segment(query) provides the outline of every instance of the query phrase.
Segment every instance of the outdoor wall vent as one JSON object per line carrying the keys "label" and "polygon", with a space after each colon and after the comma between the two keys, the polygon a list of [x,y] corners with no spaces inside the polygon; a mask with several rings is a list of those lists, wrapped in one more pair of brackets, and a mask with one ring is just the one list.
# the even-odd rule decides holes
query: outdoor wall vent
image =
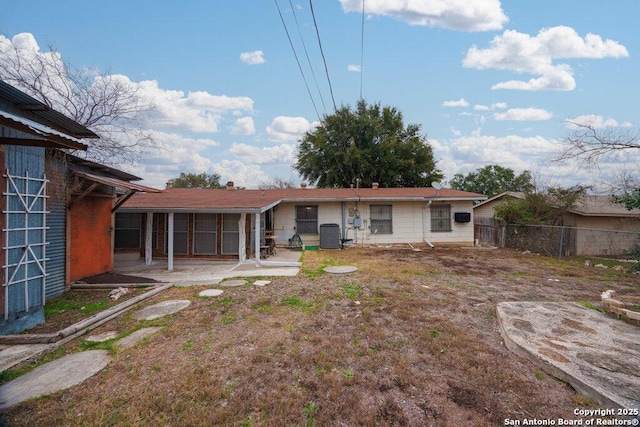
{"label": "outdoor wall vent", "polygon": [[454,217],[454,221],[457,222],[462,223],[466,223],[470,222],[471,218],[471,214],[468,212],[455,212]]}

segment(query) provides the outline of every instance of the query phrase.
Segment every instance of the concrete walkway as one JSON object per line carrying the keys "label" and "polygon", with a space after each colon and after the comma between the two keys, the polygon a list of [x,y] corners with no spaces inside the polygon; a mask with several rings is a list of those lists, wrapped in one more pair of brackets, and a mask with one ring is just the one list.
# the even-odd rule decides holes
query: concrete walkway
{"label": "concrete walkway", "polygon": [[504,302],[498,304],[497,309],[500,327],[506,346],[514,352],[530,360],[546,372],[568,383],[579,392],[594,399],[606,408],[640,408],[640,327],[612,318],[601,312],[572,303],[530,302]]}

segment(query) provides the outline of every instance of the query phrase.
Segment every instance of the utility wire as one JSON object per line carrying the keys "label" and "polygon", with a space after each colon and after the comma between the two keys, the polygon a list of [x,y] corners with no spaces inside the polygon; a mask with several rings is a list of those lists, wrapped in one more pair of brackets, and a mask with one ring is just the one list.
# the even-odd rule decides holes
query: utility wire
{"label": "utility wire", "polygon": [[322,47],[319,31],[314,11],[313,7],[312,0],[309,0],[310,8],[312,15],[315,28],[319,46],[324,65],[325,71],[329,86],[330,92],[334,107],[334,111],[337,111],[337,109],[334,96],[330,79],[328,70],[325,56]]}
{"label": "utility wire", "polygon": [[319,86],[318,81],[313,68],[303,36],[302,35],[296,13],[291,0],[289,0],[290,7],[291,7],[296,24],[300,38],[301,42],[303,46],[307,61],[313,77],[324,111],[326,114],[326,106]]}
{"label": "utility wire", "polygon": [[364,38],[365,16],[365,0],[362,0],[362,12],[361,35],[361,55],[360,74],[361,78],[360,85],[360,99],[363,99],[363,69],[364,47]]}
{"label": "utility wire", "polygon": [[277,0],[274,1],[278,10],[279,15],[287,36],[289,42],[296,60],[299,69],[302,75],[303,80],[305,84],[307,91],[317,115],[319,121],[320,120],[320,116],[314,100],[308,85],[306,77],[302,68],[296,52],[295,48],[293,44],[285,22],[280,8]]}

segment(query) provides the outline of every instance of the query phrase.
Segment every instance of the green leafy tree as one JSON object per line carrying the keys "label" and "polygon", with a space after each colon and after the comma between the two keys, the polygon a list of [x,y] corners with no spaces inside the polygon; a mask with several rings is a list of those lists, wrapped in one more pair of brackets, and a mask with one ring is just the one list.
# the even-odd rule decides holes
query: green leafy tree
{"label": "green leafy tree", "polygon": [[489,197],[492,197],[507,191],[522,192],[527,192],[532,190],[534,186],[532,176],[530,171],[525,171],[518,175],[511,169],[496,165],[488,165],[466,175],[460,174],[456,174],[451,180],[449,184],[451,188],[483,194]]}
{"label": "green leafy tree", "polygon": [[324,188],[347,187],[351,185],[371,186],[372,182],[378,182],[381,187],[424,187],[443,178],[441,171],[437,169],[432,150],[425,137],[419,134],[420,126],[413,124],[405,126],[402,115],[397,109],[390,107],[381,107],[380,104],[368,105],[365,100],[360,100],[354,112],[347,106],[343,106],[331,115],[326,115],[318,127],[311,132],[307,132],[300,143],[297,162],[294,168],[312,185]]}
{"label": "green leafy tree", "polygon": [[167,187],[172,188],[196,188],[219,189],[226,188],[226,185],[222,185],[220,182],[221,176],[215,173],[209,174],[205,172],[199,174],[189,173],[180,173],[180,176],[175,178],[170,179],[167,183]]}
{"label": "green leafy tree", "polygon": [[569,188],[555,187],[548,188],[545,192],[530,191],[525,193],[524,199],[510,199],[496,206],[494,213],[495,218],[510,224],[526,225],[531,224],[558,225],[563,225],[565,215],[575,207],[580,198],[584,196],[589,188],[584,186],[574,186]]}

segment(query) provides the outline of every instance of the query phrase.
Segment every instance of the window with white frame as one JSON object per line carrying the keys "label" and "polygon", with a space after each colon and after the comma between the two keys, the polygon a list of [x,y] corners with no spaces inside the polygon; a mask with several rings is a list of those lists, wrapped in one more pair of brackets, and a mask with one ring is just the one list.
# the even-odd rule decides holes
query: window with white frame
{"label": "window with white frame", "polygon": [[451,205],[447,204],[432,204],[430,208],[431,222],[431,232],[452,232],[451,209]]}
{"label": "window with white frame", "polygon": [[370,205],[370,218],[371,234],[392,234],[393,231],[392,226],[392,205]]}
{"label": "window with white frame", "polygon": [[193,253],[199,255],[212,255],[216,254],[217,224],[217,215],[212,213],[196,213],[194,216],[194,220]]}
{"label": "window with white frame", "polygon": [[299,205],[295,206],[296,212],[296,232],[299,234],[318,234],[318,205],[309,205],[303,206]]}

